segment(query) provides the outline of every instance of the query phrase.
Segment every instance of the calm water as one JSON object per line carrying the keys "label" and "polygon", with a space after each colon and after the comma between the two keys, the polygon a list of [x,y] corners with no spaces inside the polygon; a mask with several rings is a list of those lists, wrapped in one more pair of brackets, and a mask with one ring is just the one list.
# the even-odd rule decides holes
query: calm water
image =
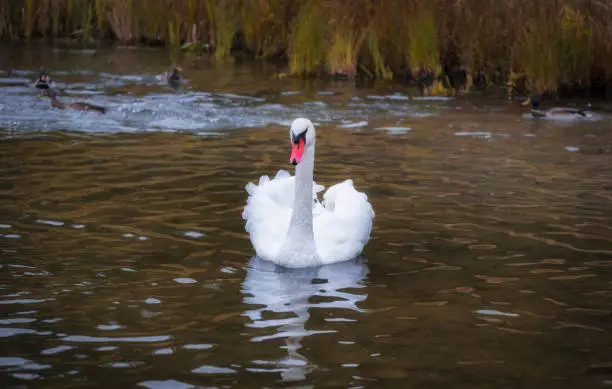
{"label": "calm water", "polygon": [[[155,83],[154,75],[168,68],[171,59],[163,51],[115,49],[89,52],[6,48],[0,49],[1,260],[0,277],[0,380],[6,388],[92,387],[203,388],[595,388],[612,386],[612,121],[605,109],[586,122],[555,122],[528,118],[517,101],[479,97],[451,99],[419,99],[412,88],[388,85],[359,88],[347,83],[308,83],[268,78],[276,69],[248,66],[184,66],[188,83],[177,91]],[[246,200],[245,183],[288,167],[288,125],[295,116],[309,116],[318,126],[316,180],[327,186],[349,177],[368,195],[376,212],[372,237],[361,258],[321,269],[283,270],[255,258],[240,215]],[[23,82],[32,82],[41,64],[49,67],[65,101],[84,99],[108,107],[108,115],[55,110]]]}

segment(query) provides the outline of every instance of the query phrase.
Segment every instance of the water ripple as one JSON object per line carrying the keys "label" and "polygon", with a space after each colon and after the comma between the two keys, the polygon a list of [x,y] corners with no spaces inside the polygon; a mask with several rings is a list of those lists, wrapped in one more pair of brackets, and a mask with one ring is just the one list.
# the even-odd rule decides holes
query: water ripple
{"label": "water ripple", "polygon": [[165,336],[149,336],[127,337],[98,337],[88,336],[74,335],[70,335],[62,338],[62,340],[67,342],[88,343],[97,343],[104,342],[102,343],[113,342],[125,342],[148,343],[163,342],[171,339],[171,336],[163,335]]}
{"label": "water ripple", "polygon": [[[345,81],[275,80],[248,64],[185,70],[186,83],[176,91],[154,78],[169,66],[166,54],[159,50],[97,48],[94,57],[65,51],[32,57],[46,59],[65,100],[87,100],[109,107],[108,115],[55,110],[23,82],[33,80],[40,65],[22,48],[0,56],[5,72],[0,74],[1,197],[0,332],[4,344],[0,368],[9,386],[113,387],[122,384],[145,387],[309,387],[325,383],[339,387],[401,386],[410,380],[424,387],[467,386],[485,376],[492,387],[598,387],[609,370],[609,320],[612,310],[612,179],[609,119],[604,113],[599,121],[563,123],[526,119],[515,102],[491,98],[421,99],[409,88],[385,83],[361,88]],[[246,199],[245,183],[290,167],[287,127],[297,115],[310,117],[317,125],[316,180],[327,187],[351,177],[377,211],[371,238],[360,260],[318,269],[285,270],[255,258],[240,215]]]}

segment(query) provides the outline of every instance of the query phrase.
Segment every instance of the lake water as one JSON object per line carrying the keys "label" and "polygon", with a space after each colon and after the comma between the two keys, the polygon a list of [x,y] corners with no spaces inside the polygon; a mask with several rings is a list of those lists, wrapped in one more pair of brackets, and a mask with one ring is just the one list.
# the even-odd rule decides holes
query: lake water
{"label": "lake water", "polygon": [[[5,388],[145,387],[150,388],[612,388],[612,118],[605,104],[589,120],[560,122],[530,118],[518,102],[478,95],[453,99],[420,98],[414,89],[399,85],[359,86],[346,82],[274,80],[271,65],[183,66],[187,83],[177,90],[158,84],[153,76],[169,68],[172,59],[162,50],[105,49],[76,51],[0,47],[0,248],[2,255],[0,274],[0,380]],[[369,197],[376,213],[372,237],[360,259],[316,269],[286,270],[255,258],[241,215],[247,196],[244,185],[283,168],[289,170],[288,124],[298,116],[310,117],[317,127],[316,181],[327,186],[350,177]],[[48,67],[64,101],[86,100],[108,108],[107,115],[55,109],[31,86],[41,65]]]}

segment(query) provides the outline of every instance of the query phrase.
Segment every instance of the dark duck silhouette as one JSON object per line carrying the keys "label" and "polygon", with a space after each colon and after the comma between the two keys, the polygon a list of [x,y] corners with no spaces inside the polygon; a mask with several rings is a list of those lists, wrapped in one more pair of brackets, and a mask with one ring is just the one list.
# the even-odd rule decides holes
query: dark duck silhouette
{"label": "dark duck silhouette", "polygon": [[182,68],[180,67],[174,67],[171,72],[165,72],[157,76],[156,78],[161,80],[165,80],[168,84],[169,85],[175,87],[179,86],[181,82],[181,79],[180,72],[182,72]]}
{"label": "dark duck silhouette", "polygon": [[543,110],[539,108],[542,98],[540,94],[536,94],[529,97],[522,105],[526,105],[531,104],[531,108],[530,112],[533,117],[544,118],[580,118],[587,117],[587,109],[591,107],[591,104],[587,104],[587,106],[583,108],[559,107],[552,108],[547,110]]}
{"label": "dark duck silhouette", "polygon": [[58,93],[56,89],[50,88],[46,90],[46,95],[51,99],[51,103],[52,107],[60,109],[64,109],[68,108],[80,111],[94,112],[98,112],[104,114],[107,110],[103,107],[98,106],[85,102],[78,102],[66,103],[62,102],[57,99]]}
{"label": "dark duck silhouette", "polygon": [[54,84],[51,79],[48,73],[44,68],[40,72],[38,77],[34,84],[34,86],[38,89],[44,90],[48,90],[49,88],[53,87]]}

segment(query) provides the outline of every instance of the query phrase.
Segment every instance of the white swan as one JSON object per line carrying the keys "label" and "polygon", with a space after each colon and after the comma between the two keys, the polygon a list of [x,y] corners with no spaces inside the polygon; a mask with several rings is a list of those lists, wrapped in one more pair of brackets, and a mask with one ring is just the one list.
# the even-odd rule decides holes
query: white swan
{"label": "white swan", "polygon": [[282,266],[294,268],[324,265],[351,259],[357,257],[369,240],[374,216],[374,211],[365,194],[355,190],[350,179],[330,187],[324,195],[322,203],[317,200],[317,193],[325,188],[313,182],[313,175],[315,151],[315,130],[311,120],[300,118],[293,121],[290,130],[290,136],[292,147],[290,161],[295,167],[295,177],[291,177],[287,171],[280,170],[272,181],[265,175],[260,178],[258,186],[252,183],[247,184],[246,189],[249,195],[242,217],[246,222],[246,228],[258,257],[275,263]]}

